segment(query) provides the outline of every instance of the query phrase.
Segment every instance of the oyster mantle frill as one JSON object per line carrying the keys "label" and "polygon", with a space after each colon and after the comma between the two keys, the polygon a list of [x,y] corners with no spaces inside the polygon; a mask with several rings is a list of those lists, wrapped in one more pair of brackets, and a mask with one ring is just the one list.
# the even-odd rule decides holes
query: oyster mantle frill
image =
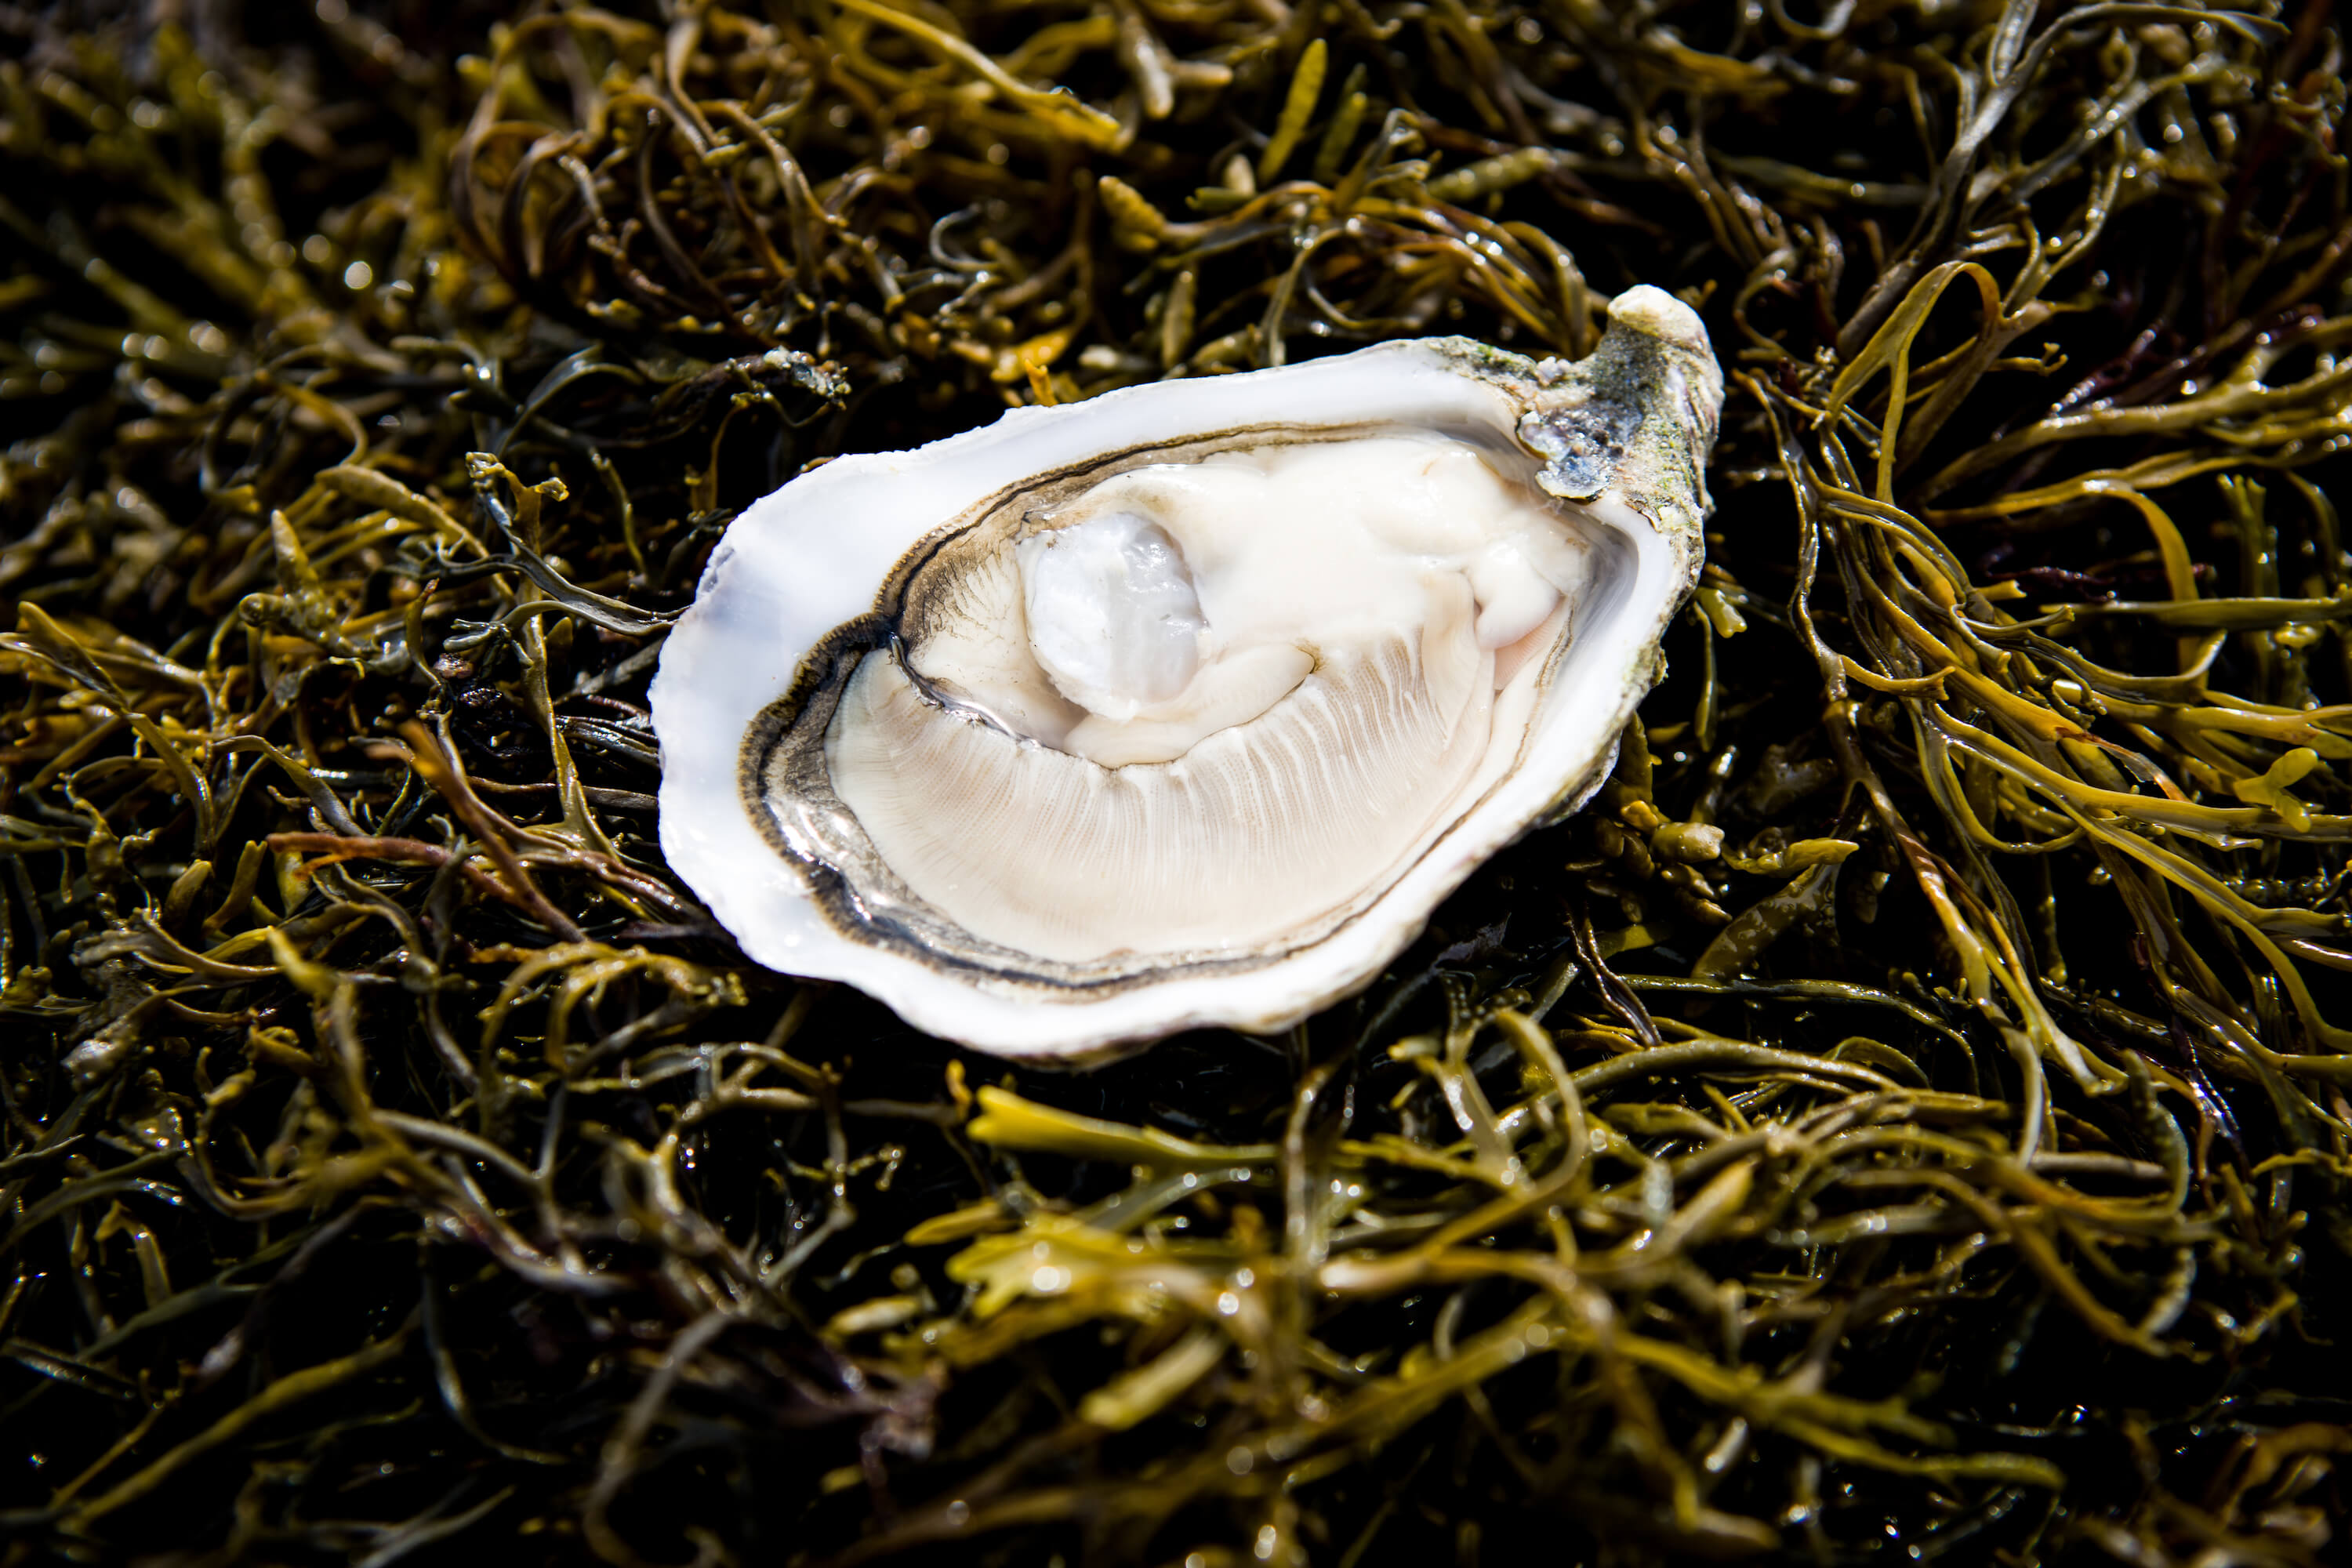
{"label": "oyster mantle frill", "polygon": [[660,829],[665,853],[751,957],[780,971],[857,984],[924,1029],[1006,1056],[1082,1058],[1196,1025],[1276,1030],[1364,984],[1415,937],[1435,905],[1497,847],[1579,804],[1603,776],[1620,731],[1659,671],[1658,639],[1696,577],[1721,377],[1696,314],[1657,289],[1620,295],[1600,349],[1581,362],[1531,361],[1456,338],[1395,342],[1289,368],[1130,388],[1066,407],[1028,409],[917,451],[842,458],[798,478],[733,521],[664,650],[651,700],[663,753]]}

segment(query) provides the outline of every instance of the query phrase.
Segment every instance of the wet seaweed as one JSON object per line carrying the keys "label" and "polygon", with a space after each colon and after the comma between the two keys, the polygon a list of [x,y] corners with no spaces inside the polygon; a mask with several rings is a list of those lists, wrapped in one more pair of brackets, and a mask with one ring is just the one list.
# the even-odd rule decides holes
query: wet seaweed
{"label": "wet seaweed", "polygon": [[[283,13],[169,6],[135,24],[0,10],[0,691],[1,1527],[8,1561],[362,1562],[498,1548],[549,1561],[1380,1563],[1409,1557],[2317,1563],[2346,1517],[2352,1093],[2352,569],[2333,499],[2352,415],[2343,43],[2327,5],[1481,5],[1470,0],[825,0],[503,9],[324,0]],[[660,860],[645,682],[725,521],[808,463],[935,438],[1015,407],[1442,331],[1568,357],[1590,351],[1609,294],[1639,280],[1698,306],[1731,373],[1706,574],[1600,797],[1496,859],[1368,993],[1277,1039],[1199,1033],[1085,1076],[1010,1068],[912,1034],[876,1004],[751,967]]]}

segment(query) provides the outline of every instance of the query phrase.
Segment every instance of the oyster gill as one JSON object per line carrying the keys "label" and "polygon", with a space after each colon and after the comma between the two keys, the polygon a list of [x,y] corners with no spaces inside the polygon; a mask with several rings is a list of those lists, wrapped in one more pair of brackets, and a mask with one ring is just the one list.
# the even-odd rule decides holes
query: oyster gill
{"label": "oyster gill", "polygon": [[1501,844],[1574,806],[1604,773],[1616,734],[1656,674],[1658,637],[1697,572],[1704,467],[1721,397],[1720,376],[1695,314],[1655,289],[1620,296],[1601,349],[1582,363],[1531,362],[1457,339],[1394,343],[1278,371],[1131,389],[1063,408],[1029,410],[916,452],[841,459],[791,483],[733,523],[664,652],[652,699],[664,756],[660,831],[667,854],[754,958],[783,971],[856,983],[928,1030],[1010,1056],[1083,1056],[1199,1024],[1277,1028],[1365,982],[1416,934],[1437,902]]}

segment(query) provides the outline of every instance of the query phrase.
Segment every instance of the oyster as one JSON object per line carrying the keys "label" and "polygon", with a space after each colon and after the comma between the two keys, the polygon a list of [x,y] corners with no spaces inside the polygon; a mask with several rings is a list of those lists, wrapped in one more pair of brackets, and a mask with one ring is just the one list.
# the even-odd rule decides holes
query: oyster
{"label": "oyster", "polygon": [[1395,342],[1283,369],[1126,389],[1066,407],[1029,409],[917,451],[842,458],[793,480],[732,523],[663,652],[651,701],[663,753],[659,831],[669,860],[755,960],[786,972],[853,983],[927,1030],[1006,1056],[1083,1058],[1197,1025],[1275,1030],[1366,983],[1420,931],[1435,904],[1500,846],[1578,805],[1605,773],[1619,731],[1657,674],[1661,633],[1696,577],[1721,377],[1696,314],[1659,289],[1618,296],[1601,347],[1583,362],[1531,361],[1457,338]]}

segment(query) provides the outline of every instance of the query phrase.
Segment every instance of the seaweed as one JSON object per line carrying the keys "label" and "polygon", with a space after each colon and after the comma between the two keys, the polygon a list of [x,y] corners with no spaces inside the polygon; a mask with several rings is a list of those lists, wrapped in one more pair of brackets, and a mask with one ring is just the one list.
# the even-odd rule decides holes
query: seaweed
{"label": "seaweed", "polygon": [[[2352,421],[2342,36],[2328,5],[1336,0],[712,0],[661,6],[320,0],[301,9],[0,10],[1,311],[0,731],[0,1528],[6,1561],[329,1562],[488,1548],[553,1561],[1371,1563],[1481,1559],[2319,1563],[2345,1518],[2352,1399],[2334,1342],[2352,1293],[2352,569],[2333,499]],[[1707,572],[1596,801],[1496,858],[1370,991],[1275,1039],[1198,1032],[1083,1076],[1006,1067],[919,1036],[857,994],[751,967],[660,858],[645,682],[726,521],[803,467],[1142,382],[1276,364],[1395,335],[1457,332],[1543,355],[1588,353],[1612,291],[1665,285],[1703,311],[1730,373]]]}

